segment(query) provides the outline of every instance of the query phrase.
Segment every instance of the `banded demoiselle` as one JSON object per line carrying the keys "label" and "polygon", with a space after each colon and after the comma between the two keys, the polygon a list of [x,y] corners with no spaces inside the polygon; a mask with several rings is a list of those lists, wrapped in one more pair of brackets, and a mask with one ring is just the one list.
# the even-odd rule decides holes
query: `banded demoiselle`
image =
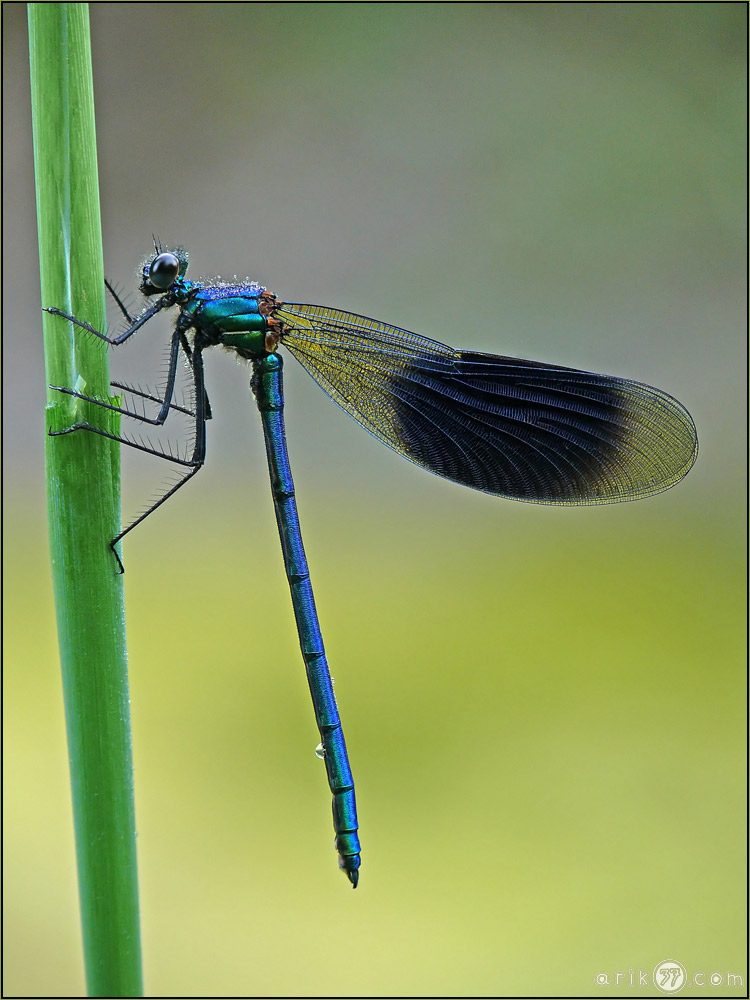
{"label": "banded demoiselle", "polygon": [[[172,410],[181,411],[195,421],[192,454],[182,457],[112,434],[83,421],[56,434],[87,429],[187,468],[183,478],[109,543],[122,571],[116,544],[191,478],[205,464],[206,420],[212,416],[204,382],[203,352],[214,345],[229,348],[252,365],[251,387],[261,416],[274,504],[287,576],[333,802],[333,821],[339,864],[356,888],[361,858],[354,785],[317,616],[301,534],[285,438],[281,347],[289,351],[333,400],[368,431],[413,463],[458,483],[501,497],[546,504],[583,505],[642,499],[672,487],[687,474],[697,455],[697,435],[690,415],[680,403],[661,390],[629,380],[531,361],[455,349],[388,324],[336,309],[282,301],[257,282],[188,281],[188,255],[182,248],[163,248],[155,242],[155,251],[141,265],[140,291],[155,302],[134,318],[108,283],[129,327],[114,338],[55,308],[48,310],[115,346],[125,342],[159,312],[177,306],[164,391],[155,395],[114,382],[113,386],[160,406],[155,417],[62,387],[53,388],[146,424],[163,425]],[[179,358],[183,355],[192,378],[193,402],[188,409],[173,402]]]}

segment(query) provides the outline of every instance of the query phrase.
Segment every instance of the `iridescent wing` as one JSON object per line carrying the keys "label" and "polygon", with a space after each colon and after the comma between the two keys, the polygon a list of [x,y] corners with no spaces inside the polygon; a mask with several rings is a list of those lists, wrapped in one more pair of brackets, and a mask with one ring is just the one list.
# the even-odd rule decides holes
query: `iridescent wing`
{"label": "iridescent wing", "polygon": [[665,392],[634,381],[518,359],[458,350],[389,325],[347,312],[312,305],[284,303],[276,315],[284,324],[282,343],[334,400],[368,431],[406,458],[436,474],[479,490],[519,500],[558,504],[594,504],[642,498],[670,488],[686,475],[698,455],[695,426],[686,408]]}

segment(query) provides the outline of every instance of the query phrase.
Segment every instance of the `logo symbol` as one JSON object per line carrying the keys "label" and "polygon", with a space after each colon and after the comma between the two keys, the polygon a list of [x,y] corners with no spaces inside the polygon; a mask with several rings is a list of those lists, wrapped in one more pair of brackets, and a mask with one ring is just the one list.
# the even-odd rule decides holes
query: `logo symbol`
{"label": "logo symbol", "polygon": [[653,974],[653,978],[654,984],[660,992],[669,995],[678,993],[685,985],[687,981],[687,975],[685,967],[679,962],[672,960],[667,960],[659,963],[655,968]]}

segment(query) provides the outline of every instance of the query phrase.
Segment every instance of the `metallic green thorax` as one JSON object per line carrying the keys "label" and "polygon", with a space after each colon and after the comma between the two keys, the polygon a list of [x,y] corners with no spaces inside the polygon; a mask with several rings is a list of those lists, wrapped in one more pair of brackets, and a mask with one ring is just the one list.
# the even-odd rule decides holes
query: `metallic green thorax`
{"label": "metallic green thorax", "polygon": [[218,343],[255,355],[266,354],[266,334],[269,328],[267,299],[262,298],[265,289],[255,286],[206,286],[188,291],[188,301],[181,306],[182,316],[196,328],[214,335]]}

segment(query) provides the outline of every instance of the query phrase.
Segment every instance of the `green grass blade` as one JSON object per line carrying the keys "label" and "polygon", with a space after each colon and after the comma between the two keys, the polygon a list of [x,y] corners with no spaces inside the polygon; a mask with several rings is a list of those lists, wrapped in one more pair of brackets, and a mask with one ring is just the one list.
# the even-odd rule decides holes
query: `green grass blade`
{"label": "green grass blade", "polygon": [[[123,589],[108,542],[119,530],[119,446],[98,435],[82,431],[59,437],[46,436],[47,490],[51,557],[62,671],[70,766],[87,986],[90,996],[131,997],[142,996],[135,829]],[[103,329],[105,317],[101,235],[88,12],[88,4],[34,3],[29,4],[30,65],[42,304],[61,308]],[[50,385],[84,386],[87,394],[109,398],[109,380],[106,345],[58,317],[44,313],[46,380]],[[46,429],[61,430],[81,420],[117,432],[117,416],[49,390]]]}

